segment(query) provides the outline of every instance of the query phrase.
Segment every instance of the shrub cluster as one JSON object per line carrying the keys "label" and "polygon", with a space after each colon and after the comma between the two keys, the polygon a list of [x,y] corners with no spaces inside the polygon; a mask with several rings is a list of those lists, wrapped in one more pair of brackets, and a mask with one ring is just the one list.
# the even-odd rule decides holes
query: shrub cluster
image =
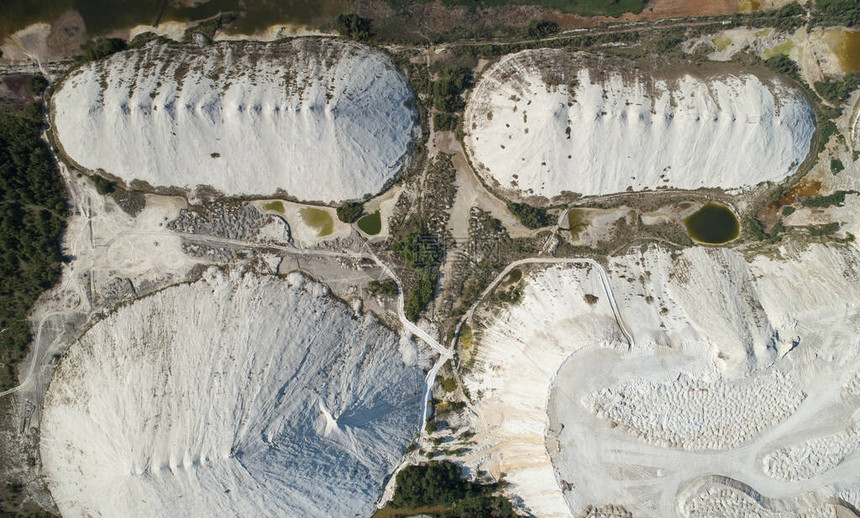
{"label": "shrub cluster", "polygon": [[334,24],[337,31],[342,35],[354,40],[361,41],[366,41],[372,39],[374,35],[372,28],[372,24],[370,20],[359,16],[356,14],[353,13],[349,14],[341,14],[336,17]]}
{"label": "shrub cluster", "polygon": [[817,81],[814,86],[818,94],[831,103],[838,105],[845,101],[854,89],[860,86],[860,71],[857,71],[846,74],[842,80],[824,81]]}
{"label": "shrub cluster", "polygon": [[398,508],[416,508],[428,506],[443,506],[449,509],[434,515],[440,518],[513,518],[518,517],[509,501],[501,497],[492,495],[500,488],[499,484],[482,484],[466,480],[458,466],[451,462],[444,461],[414,466],[407,466],[397,474],[395,492],[391,506]]}
{"label": "shrub cluster", "polygon": [[444,248],[432,234],[421,232],[411,232],[402,240],[394,243],[393,250],[400,260],[412,269],[417,270],[411,288],[406,296],[405,311],[407,318],[414,321],[426,307],[429,302],[433,299],[438,278],[438,270],[444,256]]}
{"label": "shrub cluster", "polygon": [[120,51],[124,50],[128,47],[124,39],[118,38],[96,38],[98,39],[88,41],[81,46],[81,54],[76,57],[76,60],[80,62],[86,62],[98,60]]}
{"label": "shrub cluster", "polygon": [[834,26],[843,25],[847,27],[855,27],[860,26],[860,0],[815,0],[815,6],[810,21],[811,26],[820,25]]}
{"label": "shrub cluster", "polygon": [[830,165],[832,174],[837,174],[843,170],[844,170],[844,165],[842,161],[839,159],[835,158],[831,160]]}
{"label": "shrub cluster", "polygon": [[346,202],[337,208],[336,212],[339,220],[345,223],[352,223],[359,219],[364,209],[363,204],[359,202]]}
{"label": "shrub cluster", "polygon": [[792,2],[777,10],[769,11],[761,11],[750,13],[737,14],[732,18],[731,25],[736,26],[771,27],[786,32],[795,30],[806,23],[806,9],[796,2]]}
{"label": "shrub cluster", "polygon": [[106,195],[112,193],[115,189],[115,183],[99,175],[93,175],[90,177],[94,184],[98,193],[101,195]]}
{"label": "shrub cluster", "polygon": [[368,289],[371,295],[374,296],[378,294],[381,295],[394,296],[398,294],[397,284],[393,279],[389,279],[382,281],[372,281],[368,283]]}
{"label": "shrub cluster", "polygon": [[432,90],[434,108],[440,112],[448,113],[460,111],[464,108],[465,103],[461,97],[461,93],[472,86],[472,70],[465,66],[454,66],[443,69],[439,74],[439,79],[433,83]]}
{"label": "shrub cluster", "polygon": [[804,207],[819,208],[823,208],[833,206],[842,206],[844,203],[846,194],[854,193],[854,191],[848,191],[840,190],[828,195],[809,198],[802,200],[801,203]]}
{"label": "shrub cluster", "polygon": [[535,229],[551,225],[553,222],[553,218],[545,209],[539,208],[523,203],[508,203],[508,209],[521,221],[524,226],[531,229]]}

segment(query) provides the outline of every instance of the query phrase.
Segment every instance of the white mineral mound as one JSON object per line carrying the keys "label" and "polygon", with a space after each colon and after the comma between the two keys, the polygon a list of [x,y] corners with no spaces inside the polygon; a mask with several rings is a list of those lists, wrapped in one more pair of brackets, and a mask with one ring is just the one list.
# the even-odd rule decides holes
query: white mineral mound
{"label": "white mineral mound", "polygon": [[814,115],[800,91],[774,78],[765,79],[749,74],[700,77],[685,75],[672,79],[653,78],[626,62],[601,62],[599,69],[589,66],[588,58],[554,50],[524,51],[504,58],[485,73],[470,99],[465,115],[466,143],[476,168],[485,179],[512,195],[552,197],[568,192],[593,195],[667,187],[690,189],[706,187],[737,188],[781,179],[793,173],[808,153],[814,129]]}
{"label": "white mineral mound", "polygon": [[277,278],[209,273],[203,281],[173,287],[123,308],[94,326],[72,347],[58,369],[45,398],[40,447],[50,489],[63,516],[194,517],[267,516],[351,517],[370,515],[388,474],[393,470],[418,427],[423,372],[401,362],[397,335],[369,316],[355,318],[347,306],[325,295],[314,282],[291,285]]}
{"label": "white mineral mound", "polygon": [[[677,517],[676,504],[688,482],[702,476],[728,473],[774,499],[790,499],[815,491],[827,497],[860,487],[860,457],[855,433],[834,433],[856,422],[855,405],[843,399],[860,367],[860,251],[853,247],[813,245],[800,250],[786,246],[780,259],[761,256],[749,263],[735,250],[695,247],[675,253],[655,248],[610,259],[605,279],[593,265],[555,265],[524,273],[523,297],[515,305],[491,306],[477,313],[473,360],[462,380],[475,399],[475,467],[506,478],[508,488],[536,517],[578,517],[586,506],[622,505],[636,517]],[[606,288],[610,287],[620,317],[635,343],[630,348],[617,322]],[[728,512],[711,516],[739,517],[742,513]],[[773,450],[785,443],[794,446],[791,450]],[[804,473],[821,474],[821,478],[801,477]]]}
{"label": "white mineral mound", "polygon": [[269,195],[281,190],[302,200],[339,201],[376,193],[397,174],[407,160],[417,131],[413,94],[405,80],[386,56],[365,46],[339,40],[302,38],[281,44],[224,43],[208,47],[156,45],[120,53],[100,62],[90,63],[77,70],[54,96],[54,121],[60,143],[70,158],[89,170],[102,169],[127,181],[138,179],[155,186],[193,187],[204,184],[230,195]]}

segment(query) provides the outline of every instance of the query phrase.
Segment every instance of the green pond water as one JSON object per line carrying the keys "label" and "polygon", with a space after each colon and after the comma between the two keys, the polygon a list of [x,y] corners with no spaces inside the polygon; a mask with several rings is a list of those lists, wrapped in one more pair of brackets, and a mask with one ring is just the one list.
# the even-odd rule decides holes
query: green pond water
{"label": "green pond water", "polygon": [[573,238],[577,238],[582,231],[588,227],[588,223],[586,222],[584,212],[578,209],[570,209],[567,215],[569,230]]}
{"label": "green pond water", "polygon": [[312,208],[304,208],[300,210],[300,215],[304,223],[318,231],[317,237],[324,237],[333,233],[334,227],[334,220],[330,212],[322,209]]}
{"label": "green pond water", "polygon": [[684,220],[685,226],[690,237],[697,242],[709,244],[724,244],[738,237],[740,229],[739,221],[732,211],[727,207],[721,204],[710,202]]}
{"label": "green pond water", "polygon": [[263,209],[267,211],[272,211],[277,212],[283,214],[285,213],[285,209],[283,203],[280,201],[274,201],[268,202],[263,204]]}
{"label": "green pond water", "polygon": [[331,21],[338,13],[349,12],[351,5],[350,0],[266,0],[249,2],[245,0],[210,0],[195,7],[181,7],[178,2],[168,0],[10,0],[2,3],[2,14],[0,18],[0,39],[31,24],[40,22],[51,23],[59,16],[69,10],[77,10],[84,20],[89,36],[97,36],[143,24],[151,25],[167,21],[196,21],[212,17],[220,13],[234,13],[238,17],[224,30],[235,33],[251,33],[278,24],[321,24]]}
{"label": "green pond water", "polygon": [[376,235],[380,233],[381,229],[381,214],[378,210],[373,213],[364,216],[357,221],[357,225],[361,231],[368,235]]}

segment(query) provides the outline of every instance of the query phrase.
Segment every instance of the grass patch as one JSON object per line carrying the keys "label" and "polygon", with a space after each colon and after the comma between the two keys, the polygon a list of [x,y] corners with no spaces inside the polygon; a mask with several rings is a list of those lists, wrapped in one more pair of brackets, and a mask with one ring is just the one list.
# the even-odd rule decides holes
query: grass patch
{"label": "grass patch", "polygon": [[719,36],[712,39],[712,42],[715,46],[717,50],[721,52],[726,48],[732,44],[731,39],[723,36]]}
{"label": "grass patch", "polygon": [[368,235],[374,236],[379,234],[382,228],[380,211],[378,210],[373,213],[364,216],[359,219],[357,223],[358,228],[363,232]]}
{"label": "grass patch", "polygon": [[773,57],[780,56],[787,56],[796,46],[793,40],[789,39],[784,42],[773,47],[764,50],[762,54],[765,59],[769,59]]}
{"label": "grass patch", "polygon": [[269,202],[265,202],[262,206],[265,211],[270,211],[277,212],[281,214],[285,214],[285,207],[281,201],[273,201]]}
{"label": "grass patch", "polygon": [[437,379],[440,385],[445,392],[454,392],[457,388],[457,384],[455,378],[447,378],[440,376]]}
{"label": "grass patch", "polygon": [[472,329],[469,325],[464,323],[461,327],[460,332],[460,342],[463,348],[468,349],[472,347],[473,335]]}

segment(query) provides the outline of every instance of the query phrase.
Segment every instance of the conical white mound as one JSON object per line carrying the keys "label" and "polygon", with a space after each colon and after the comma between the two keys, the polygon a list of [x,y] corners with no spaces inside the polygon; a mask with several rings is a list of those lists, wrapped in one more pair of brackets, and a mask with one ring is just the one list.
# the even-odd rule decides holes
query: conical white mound
{"label": "conical white mound", "polygon": [[280,190],[303,201],[340,201],[377,193],[396,175],[408,159],[417,130],[414,97],[405,79],[382,53],[354,43],[330,39],[302,38],[282,44],[222,43],[204,48],[157,44],[117,54],[76,70],[54,96],[54,122],[60,144],[71,159],[91,170],[102,169],[127,181],[138,179],[155,186],[193,187],[206,184],[228,195],[271,195]]}
{"label": "conical white mound", "polygon": [[277,278],[208,273],[204,281],[173,287],[124,307],[97,324],[73,345],[55,374],[45,398],[41,437],[41,453],[50,488],[63,517],[192,517],[271,516],[346,517],[370,515],[386,479],[418,429],[423,372],[401,362],[397,335],[369,316],[356,318],[342,303],[328,296],[320,285],[291,286]]}

